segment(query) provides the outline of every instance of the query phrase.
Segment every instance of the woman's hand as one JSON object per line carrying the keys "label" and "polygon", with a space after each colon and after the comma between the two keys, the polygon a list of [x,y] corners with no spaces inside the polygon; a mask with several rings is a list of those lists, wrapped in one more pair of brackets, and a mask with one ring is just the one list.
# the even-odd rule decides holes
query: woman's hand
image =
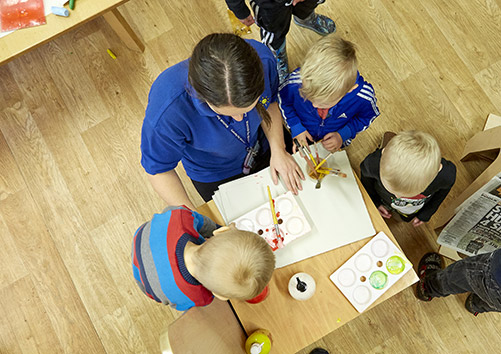
{"label": "woman's hand", "polygon": [[342,145],[343,141],[339,133],[337,132],[332,132],[325,135],[321,142],[325,149],[331,152],[334,152],[340,149]]}
{"label": "woman's hand", "polygon": [[[312,137],[309,133],[309,132],[305,130],[303,133],[301,133],[294,137],[296,139],[297,139],[302,146],[307,146],[309,145],[308,141],[314,142],[312,141],[314,141]],[[297,147],[294,143],[293,145],[293,151],[294,153],[297,151]]]}
{"label": "woman's hand", "polygon": [[270,162],[270,169],[273,181],[275,185],[278,184],[278,174],[284,182],[288,190],[292,191],[297,196],[298,190],[302,190],[301,181],[305,179],[304,175],[300,168],[297,164],[293,157],[283,149],[275,152],[272,152]]}

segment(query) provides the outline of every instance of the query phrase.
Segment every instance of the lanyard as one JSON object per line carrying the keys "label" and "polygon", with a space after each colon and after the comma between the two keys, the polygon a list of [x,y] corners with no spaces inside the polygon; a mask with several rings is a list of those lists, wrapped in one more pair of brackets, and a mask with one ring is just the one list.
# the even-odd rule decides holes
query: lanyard
{"label": "lanyard", "polygon": [[244,118],[246,126],[246,137],[247,141],[246,141],[232,128],[230,128],[228,124],[218,115],[217,116],[218,121],[228,130],[241,142],[246,146],[247,150],[251,149],[252,148],[250,142],[250,130],[249,121],[247,115],[248,114],[244,114]]}

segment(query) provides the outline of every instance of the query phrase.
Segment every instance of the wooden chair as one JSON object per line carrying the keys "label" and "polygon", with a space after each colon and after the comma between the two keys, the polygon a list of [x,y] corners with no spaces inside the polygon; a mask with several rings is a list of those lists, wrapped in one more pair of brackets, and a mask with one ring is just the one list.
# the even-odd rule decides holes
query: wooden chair
{"label": "wooden chair", "polygon": [[245,354],[244,345],[246,339],[246,335],[239,323],[228,302],[214,299],[213,303],[205,307],[194,307],[189,310],[171,324],[165,332],[160,336],[160,347],[162,354]]}

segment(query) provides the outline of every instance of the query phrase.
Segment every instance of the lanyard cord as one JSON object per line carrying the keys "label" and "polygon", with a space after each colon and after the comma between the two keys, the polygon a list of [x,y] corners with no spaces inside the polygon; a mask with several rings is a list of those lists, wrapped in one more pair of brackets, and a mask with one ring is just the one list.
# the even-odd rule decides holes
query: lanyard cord
{"label": "lanyard cord", "polygon": [[243,138],[232,128],[230,128],[228,124],[218,115],[217,116],[218,121],[228,130],[241,142],[249,149],[251,148],[250,141],[250,130],[249,121],[247,117],[247,114],[244,114],[244,117],[246,125],[246,134],[247,142],[245,142]]}

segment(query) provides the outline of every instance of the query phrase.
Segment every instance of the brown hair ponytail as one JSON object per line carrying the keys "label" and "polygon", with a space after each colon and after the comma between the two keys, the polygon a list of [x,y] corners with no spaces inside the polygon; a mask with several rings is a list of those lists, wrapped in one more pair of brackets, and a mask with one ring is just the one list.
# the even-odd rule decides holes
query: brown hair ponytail
{"label": "brown hair ponytail", "polygon": [[[264,93],[265,85],[263,66],[261,60],[254,48],[241,38],[233,34],[221,33],[214,33],[203,38],[194,48],[189,64],[188,79],[198,98],[216,107],[227,106],[232,106],[241,108],[250,106]],[[258,102],[257,110],[265,122],[269,122],[270,118],[263,106]]]}

